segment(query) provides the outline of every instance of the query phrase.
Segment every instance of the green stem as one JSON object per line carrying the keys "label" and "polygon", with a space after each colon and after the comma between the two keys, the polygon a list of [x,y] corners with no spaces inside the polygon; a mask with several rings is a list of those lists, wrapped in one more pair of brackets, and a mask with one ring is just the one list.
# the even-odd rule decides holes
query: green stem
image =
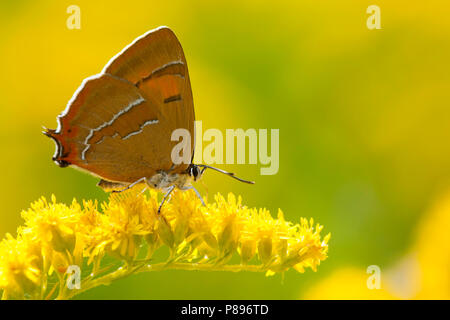
{"label": "green stem", "polygon": [[193,271],[191,270],[204,271],[217,271],[238,272],[242,271],[257,272],[264,272],[268,270],[265,266],[257,265],[216,265],[192,263],[160,263],[152,265],[146,265],[123,267],[111,273],[95,279],[89,280],[81,286],[81,289],[66,291],[64,295],[59,297],[61,299],[69,299],[81,293],[101,285],[107,285],[114,281],[135,273],[140,273],[144,272],[168,270],[186,270]]}

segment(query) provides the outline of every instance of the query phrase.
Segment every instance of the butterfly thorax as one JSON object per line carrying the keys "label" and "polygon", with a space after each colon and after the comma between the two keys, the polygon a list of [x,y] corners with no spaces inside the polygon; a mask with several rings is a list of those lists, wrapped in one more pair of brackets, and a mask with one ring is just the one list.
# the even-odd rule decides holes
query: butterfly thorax
{"label": "butterfly thorax", "polygon": [[149,186],[158,189],[165,189],[173,185],[180,189],[184,189],[190,186],[192,182],[200,179],[202,175],[203,171],[198,166],[194,164],[190,164],[186,171],[179,173],[174,173],[168,172],[161,170],[156,174],[146,180]]}
{"label": "butterfly thorax", "polygon": [[193,178],[188,172],[178,173],[169,173],[164,171],[160,171],[151,177],[147,179],[147,183],[150,187],[164,190],[171,186],[175,185],[178,189],[183,189],[191,185]]}

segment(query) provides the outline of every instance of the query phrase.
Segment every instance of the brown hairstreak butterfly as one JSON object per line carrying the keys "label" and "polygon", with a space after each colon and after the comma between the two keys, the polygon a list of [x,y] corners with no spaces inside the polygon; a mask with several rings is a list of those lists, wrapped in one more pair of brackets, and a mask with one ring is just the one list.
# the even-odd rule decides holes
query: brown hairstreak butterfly
{"label": "brown hairstreak butterfly", "polygon": [[[198,180],[208,167],[246,183],[254,183],[236,177],[231,173],[210,166],[193,164],[195,133],[193,100],[187,65],[181,45],[174,33],[168,27],[160,27],[150,31],[138,38],[111,59],[100,74],[85,79],[67,105],[66,109],[57,118],[58,126],[56,130],[46,129],[43,133],[55,141],[57,149],[52,159],[61,167],[73,166],[100,178],[98,185],[106,190],[123,191],[143,182],[150,187],[168,191],[162,203],[176,187],[182,190],[193,189],[199,194],[190,182]],[[177,142],[171,139],[172,132],[177,129],[186,129],[190,134],[191,160],[174,164],[171,154]]]}

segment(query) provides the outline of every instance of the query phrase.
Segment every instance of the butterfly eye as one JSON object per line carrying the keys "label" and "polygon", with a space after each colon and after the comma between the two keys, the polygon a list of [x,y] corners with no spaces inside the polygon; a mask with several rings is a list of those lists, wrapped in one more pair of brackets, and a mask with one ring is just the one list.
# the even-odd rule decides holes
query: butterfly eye
{"label": "butterfly eye", "polygon": [[195,165],[190,168],[190,174],[193,178],[194,176],[194,182],[199,177],[200,173],[199,168]]}

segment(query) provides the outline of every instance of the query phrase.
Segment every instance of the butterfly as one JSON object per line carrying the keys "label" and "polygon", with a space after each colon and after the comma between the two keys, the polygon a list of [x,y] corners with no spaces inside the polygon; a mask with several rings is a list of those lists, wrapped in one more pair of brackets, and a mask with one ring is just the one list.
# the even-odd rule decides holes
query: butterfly
{"label": "butterfly", "polygon": [[[192,186],[192,182],[200,179],[205,170],[209,168],[225,174],[242,182],[253,184],[254,182],[241,179],[229,172],[203,164],[193,164],[195,144],[195,117],[193,99],[187,64],[182,47],[173,31],[167,27],[159,27],[140,36],[110,60],[100,74],[85,79],[69,101],[66,108],[57,118],[58,125],[57,129],[44,129],[43,133],[55,141],[56,150],[52,160],[61,167],[71,166],[101,178],[97,185],[107,191],[120,192],[131,188],[137,184],[144,183],[149,187],[166,191],[158,212],[172,191],[176,188],[183,190],[193,189],[203,202],[199,192]],[[190,161],[179,162],[172,159],[172,151],[178,142],[171,139],[172,132],[178,129],[183,129],[190,133]]]}

